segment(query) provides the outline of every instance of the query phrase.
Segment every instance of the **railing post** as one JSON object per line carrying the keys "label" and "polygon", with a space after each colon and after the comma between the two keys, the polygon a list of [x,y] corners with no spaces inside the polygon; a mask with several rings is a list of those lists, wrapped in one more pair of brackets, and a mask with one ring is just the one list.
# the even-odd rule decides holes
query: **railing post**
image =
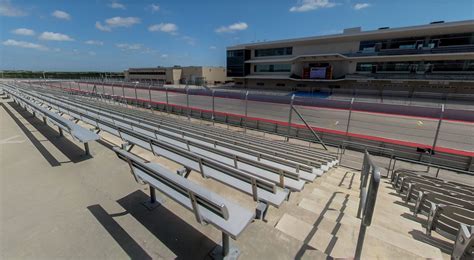
{"label": "railing post", "polygon": [[288,142],[290,137],[291,129],[292,115],[293,109],[294,97],[295,99],[295,95],[294,93],[291,97],[290,104],[289,112],[288,123],[288,128],[286,140]]}
{"label": "railing post", "polygon": [[112,100],[115,101],[115,97],[114,84],[112,84]]}
{"label": "railing post", "polygon": [[[434,153],[438,138],[442,122],[444,114],[444,104],[442,104],[441,107],[440,115],[434,139],[432,147],[429,158],[429,162],[431,165],[431,161],[433,153]],[[427,172],[429,172],[430,168],[430,166],[427,167]]]}
{"label": "railing post", "polygon": [[166,109],[169,114],[169,102],[168,89],[169,88],[165,87],[166,101]]}
{"label": "railing post", "polygon": [[149,86],[149,105],[152,112],[153,114],[154,112],[152,107],[152,103],[151,90],[151,83]]}
{"label": "railing post", "polygon": [[123,100],[125,104],[126,102],[126,101],[124,89],[124,81],[122,84],[122,102]]}
{"label": "railing post", "polygon": [[135,105],[138,109],[138,101],[137,90],[138,80],[135,84],[134,88],[135,94]]}
{"label": "railing post", "polygon": [[437,127],[436,134],[435,133],[434,141],[432,147],[432,151],[434,151],[437,143],[439,133],[443,118],[445,108],[444,110],[444,104],[442,104],[441,109],[440,115]]}
{"label": "railing post", "polygon": [[212,120],[214,126],[215,120],[215,91],[213,88],[212,93]]}
{"label": "railing post", "polygon": [[189,87],[190,86],[186,85],[186,97],[187,111],[187,115],[189,121],[190,119],[190,115],[189,100]]}
{"label": "railing post", "polygon": [[244,128],[244,132],[246,132],[247,126],[248,109],[248,96],[249,92],[247,89],[245,96],[245,115]]}
{"label": "railing post", "polygon": [[352,98],[350,103],[350,107],[347,123],[346,132],[346,136],[348,136],[348,135],[350,124],[352,113],[352,109],[354,101],[354,98]]}

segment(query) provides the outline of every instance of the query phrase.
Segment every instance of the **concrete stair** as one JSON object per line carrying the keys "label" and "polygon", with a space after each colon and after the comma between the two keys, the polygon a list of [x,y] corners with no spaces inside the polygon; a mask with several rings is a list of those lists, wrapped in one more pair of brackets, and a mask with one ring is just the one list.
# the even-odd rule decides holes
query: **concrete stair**
{"label": "concrete stair", "polygon": [[[349,258],[354,257],[357,244],[361,220],[356,217],[359,203],[359,187],[360,183],[359,174],[342,167],[338,167],[330,170],[324,175],[307,185],[303,191],[295,194],[290,197],[289,201],[276,210],[269,209],[267,224],[275,227],[279,232],[283,233],[307,246],[304,251],[318,251],[335,258]],[[438,248],[414,239],[412,234],[414,230],[419,233],[424,231],[423,227],[417,222],[403,216],[412,214],[399,196],[392,196],[393,190],[390,185],[384,182],[380,186],[374,215],[371,226],[367,228],[362,253],[362,258],[373,259],[401,258],[406,259],[429,258],[440,259],[447,256]]]}

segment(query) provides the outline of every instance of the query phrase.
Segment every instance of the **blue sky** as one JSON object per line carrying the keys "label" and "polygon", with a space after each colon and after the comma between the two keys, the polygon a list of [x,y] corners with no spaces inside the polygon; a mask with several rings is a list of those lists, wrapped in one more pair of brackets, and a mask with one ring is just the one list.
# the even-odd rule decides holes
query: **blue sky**
{"label": "blue sky", "polygon": [[208,65],[225,66],[225,46],[249,42],[339,33],[344,28],[362,26],[363,31],[385,26],[395,27],[424,24],[437,20],[452,21],[474,19],[474,0],[425,0],[400,0],[396,1],[384,0],[238,0],[115,0],[61,0],[0,0],[0,69],[79,71],[85,70],[118,71],[131,67],[182,65]]}

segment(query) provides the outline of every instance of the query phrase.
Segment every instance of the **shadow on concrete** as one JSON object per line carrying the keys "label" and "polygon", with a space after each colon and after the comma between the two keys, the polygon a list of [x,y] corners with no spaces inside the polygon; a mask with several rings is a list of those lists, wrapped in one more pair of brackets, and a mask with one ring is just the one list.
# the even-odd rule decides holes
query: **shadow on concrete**
{"label": "shadow on concrete", "polygon": [[[45,126],[43,122],[39,119],[37,117],[33,117],[32,114],[25,110],[17,104],[13,102],[7,103],[30,124],[60,151],[68,158],[70,162],[76,163],[92,158],[90,155],[86,155],[83,149],[75,144],[75,143],[64,137],[60,137],[58,132],[49,126]],[[15,120],[18,125],[23,125],[20,121]],[[8,113],[13,117],[14,117],[12,113]],[[25,126],[25,130],[29,132],[29,131]],[[67,163],[65,162],[59,162],[62,163]]]}
{"label": "shadow on concrete", "polygon": [[444,253],[451,255],[453,246],[453,244],[447,241],[446,241],[426,235],[426,234],[418,230],[413,230],[408,233],[414,238],[414,239],[425,243],[438,248]]}
{"label": "shadow on concrete", "polygon": [[410,204],[403,201],[394,201],[393,204],[395,204],[406,207],[407,208],[412,212],[414,212],[415,206]]}
{"label": "shadow on concrete", "polygon": [[[12,112],[9,108],[6,107],[4,103],[0,103],[1,106],[10,116],[20,128],[25,135],[41,154],[52,167],[56,167],[61,165],[59,161],[48,151],[46,147],[44,147],[41,143],[29,130]],[[12,106],[16,106],[13,102],[9,105]]]}
{"label": "shadow on concrete", "polygon": [[165,207],[161,206],[150,211],[141,203],[150,199],[142,190],[138,190],[117,201],[122,207],[145,227],[153,234],[168,248],[175,254],[177,259],[207,259],[209,253],[217,244],[202,233],[176,215]]}
{"label": "shadow on concrete", "polygon": [[132,259],[153,259],[127,232],[113,219],[113,216],[108,214],[102,206],[96,204],[88,207],[87,208],[114,239],[120,246],[128,255]]}
{"label": "shadow on concrete", "polygon": [[[316,233],[318,229],[318,227],[321,223],[324,218],[324,214],[330,210],[330,206],[335,197],[339,192],[334,192],[329,199],[325,206],[321,211],[318,218],[313,224],[313,227],[305,239],[303,244],[298,251],[295,257],[296,260],[302,259],[304,255],[306,250],[317,250],[309,245],[308,244]],[[327,247],[323,253],[327,255],[327,259],[332,259],[330,256],[338,239],[337,234],[340,228],[340,222],[344,215],[344,211],[347,205],[348,200],[350,195],[346,195],[344,200],[343,205],[340,210],[338,218],[335,221],[336,223],[331,233],[332,237]]]}

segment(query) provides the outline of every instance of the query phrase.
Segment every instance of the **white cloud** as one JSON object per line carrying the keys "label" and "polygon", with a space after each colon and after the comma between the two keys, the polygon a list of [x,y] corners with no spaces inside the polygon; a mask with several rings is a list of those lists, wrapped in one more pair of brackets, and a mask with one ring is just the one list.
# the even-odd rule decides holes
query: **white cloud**
{"label": "white cloud", "polygon": [[111,28],[107,26],[103,25],[98,21],[95,24],[95,26],[98,30],[103,31],[110,32],[111,30]]}
{"label": "white cloud", "polygon": [[102,46],[103,44],[103,42],[102,41],[92,40],[87,40],[89,41],[85,41],[84,43],[89,45],[93,45]]}
{"label": "white cloud", "polygon": [[330,0],[299,0],[296,6],[291,7],[289,10],[291,12],[304,12],[314,10],[321,8],[329,8],[333,7],[337,4],[333,2],[330,2]]}
{"label": "white cloud", "polygon": [[192,37],[188,36],[182,36],[181,38],[188,44],[194,46],[196,43],[196,39]]}
{"label": "white cloud", "polygon": [[90,51],[89,50],[88,55],[92,56],[96,56],[96,53],[94,51]]}
{"label": "white cloud", "polygon": [[211,50],[215,50],[218,48],[215,46],[210,46],[209,49]]}
{"label": "white cloud", "polygon": [[156,12],[160,10],[160,6],[157,4],[152,4],[148,7],[150,8],[152,12]]}
{"label": "white cloud", "polygon": [[39,39],[43,40],[54,41],[74,41],[74,39],[67,35],[59,33],[49,32],[43,32],[39,37]]}
{"label": "white cloud", "polygon": [[133,44],[119,43],[120,44],[116,44],[116,47],[123,50],[138,50],[142,49],[143,45],[141,44],[136,44],[138,43]]}
{"label": "white cloud", "polygon": [[228,26],[222,26],[216,29],[215,31],[218,33],[232,33],[236,31],[246,30],[248,27],[247,23],[243,22],[237,22],[239,23],[235,23]]}
{"label": "white cloud", "polygon": [[360,10],[371,6],[371,4],[367,3],[358,3],[354,5],[353,8],[354,9],[356,10]]}
{"label": "white cloud", "polygon": [[175,34],[178,29],[178,27],[176,24],[170,23],[159,23],[161,24],[157,24],[149,26],[148,29],[150,32],[154,32],[158,31],[165,32],[173,34]]}
{"label": "white cloud", "polygon": [[0,0],[0,16],[18,17],[27,15],[27,12],[24,11],[12,5],[10,0]]}
{"label": "white cloud", "polygon": [[6,46],[10,46],[17,47],[34,49],[44,51],[48,50],[48,48],[42,45],[29,42],[12,40],[13,39],[9,39],[1,43]]}
{"label": "white cloud", "polygon": [[114,17],[105,20],[106,24],[110,26],[111,27],[130,27],[136,24],[140,23],[140,19],[136,17]]}
{"label": "white cloud", "polygon": [[98,21],[96,22],[95,26],[98,30],[110,32],[112,28],[119,27],[130,27],[141,22],[140,18],[134,17],[113,17],[105,20],[105,25]]}
{"label": "white cloud", "polygon": [[12,33],[19,35],[27,36],[31,36],[35,35],[35,32],[33,30],[25,28],[20,28],[13,30]]}
{"label": "white cloud", "polygon": [[55,10],[51,15],[59,19],[70,20],[71,18],[70,14],[69,14],[66,12],[59,10]]}
{"label": "white cloud", "polygon": [[170,56],[167,54],[163,54],[162,53],[161,58],[167,58]]}
{"label": "white cloud", "polygon": [[122,4],[117,2],[111,2],[113,3],[109,4],[109,8],[110,7],[114,9],[124,9],[122,10],[126,9],[125,5]]}

